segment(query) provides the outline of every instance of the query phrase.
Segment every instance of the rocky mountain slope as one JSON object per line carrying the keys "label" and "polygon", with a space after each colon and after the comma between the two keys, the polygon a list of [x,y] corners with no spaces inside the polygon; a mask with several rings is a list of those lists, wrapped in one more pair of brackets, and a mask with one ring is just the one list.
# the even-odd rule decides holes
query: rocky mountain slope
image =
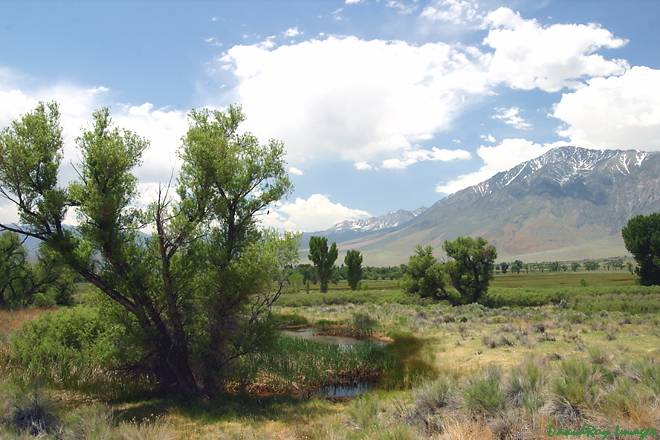
{"label": "rocky mountain slope", "polygon": [[660,154],[633,150],[593,150],[568,146],[553,149],[539,157],[520,164],[477,185],[467,188],[442,199],[419,215],[396,227],[346,240],[336,240],[342,249],[358,249],[364,253],[366,263],[374,265],[387,265],[405,262],[417,244],[435,246],[439,255],[442,242],[460,235],[481,235],[496,245],[501,259],[518,258],[529,261],[590,258],[623,255],[627,254],[619,231],[632,215],[660,211]]}

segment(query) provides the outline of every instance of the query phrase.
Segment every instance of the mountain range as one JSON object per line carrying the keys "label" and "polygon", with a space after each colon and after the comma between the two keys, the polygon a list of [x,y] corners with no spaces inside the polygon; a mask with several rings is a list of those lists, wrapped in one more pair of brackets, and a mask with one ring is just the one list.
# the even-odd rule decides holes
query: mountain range
{"label": "mountain range", "polygon": [[635,150],[596,150],[567,146],[552,149],[537,158],[524,162],[485,181],[452,194],[438,201],[430,207],[414,211],[397,210],[380,217],[340,222],[328,230],[305,234],[301,250],[305,256],[309,236],[322,235],[337,243],[341,251],[356,249],[364,254],[365,263],[371,265],[392,265],[406,262],[418,244],[433,246],[440,256],[442,241],[462,235],[483,236],[498,248],[499,260],[519,258],[524,261],[566,260],[627,255],[621,236],[621,229],[631,216],[660,211],[660,153]]}

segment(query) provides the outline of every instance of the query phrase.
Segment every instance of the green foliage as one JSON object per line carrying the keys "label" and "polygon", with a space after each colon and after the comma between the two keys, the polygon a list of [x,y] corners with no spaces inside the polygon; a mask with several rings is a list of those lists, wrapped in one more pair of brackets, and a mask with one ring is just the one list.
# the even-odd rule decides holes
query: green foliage
{"label": "green foliage", "polygon": [[537,412],[543,405],[543,391],[545,386],[546,378],[544,372],[544,366],[532,361],[528,361],[516,367],[512,371],[506,391],[507,400],[514,406],[523,407],[530,412]]}
{"label": "green foliage", "polygon": [[[270,306],[285,289],[297,254],[297,236],[287,234],[281,237],[260,228],[255,215],[291,191],[292,185],[287,175],[283,145],[274,139],[262,146],[253,134],[238,129],[245,118],[240,108],[232,105],[225,111],[200,110],[189,113],[190,124],[180,151],[182,166],[175,189],[161,186],[156,202],[144,210],[135,209],[137,176],[133,173],[149,143],[132,132],[115,127],[106,108],[93,113],[93,124],[76,139],[82,162],[76,166],[80,177],[66,188],[57,187],[57,178],[63,144],[57,104],[39,104],[36,109],[13,122],[0,136],[0,191],[16,205],[20,214],[20,229],[0,225],[42,241],[57,259],[93,285],[122,310],[107,317],[123,327],[133,345],[128,351],[143,355],[133,366],[145,369],[163,385],[171,386],[185,397],[213,394],[219,390],[221,380],[232,360],[268,341]],[[73,230],[63,227],[63,220],[71,206],[77,207],[81,225]],[[50,294],[68,303],[69,291],[55,288]],[[155,231],[147,239],[137,231],[146,225]]]}
{"label": "green foliage", "polygon": [[524,267],[524,263],[520,260],[516,260],[512,263],[511,264],[511,272],[514,273],[519,274],[523,268]]}
{"label": "green foliage", "polygon": [[660,284],[660,213],[655,213],[647,216],[639,215],[631,218],[623,229],[622,233],[625,245],[629,252],[632,253],[637,263],[637,267],[634,272],[639,276],[641,285],[655,285]]}
{"label": "green foliage", "polygon": [[73,295],[74,277],[72,272],[54,253],[44,246],[40,246],[37,260],[34,264],[27,261],[25,248],[16,233],[8,231],[0,234],[0,307],[23,307],[33,304],[39,307],[49,307],[56,304],[63,305],[71,305],[73,301]]}
{"label": "green foliage", "polygon": [[[499,264],[499,268],[502,273],[502,274],[506,274],[510,266],[510,264],[506,262],[502,262]],[[513,267],[512,270],[513,272]]]}
{"label": "green foliage", "polygon": [[320,288],[321,292],[327,292],[330,279],[334,270],[334,264],[338,256],[338,252],[336,244],[334,243],[328,248],[327,238],[323,237],[314,236],[310,238],[309,245],[309,259],[313,262],[316,269],[317,276],[320,283]]}
{"label": "green foliage", "polygon": [[453,241],[444,241],[443,249],[451,259],[445,266],[454,287],[459,293],[463,302],[468,303],[479,301],[487,292],[489,283],[493,275],[494,262],[497,256],[496,249],[483,238],[459,237]]}
{"label": "green foliage", "polygon": [[557,407],[566,407],[575,412],[595,404],[601,379],[600,375],[594,367],[585,361],[579,360],[569,360],[562,362],[560,369],[560,375],[556,378],[552,384],[552,390],[557,400]]}
{"label": "green foliage", "polygon": [[444,269],[442,264],[437,261],[430,246],[425,247],[417,246],[415,254],[410,257],[402,284],[405,291],[411,294],[418,295],[423,298],[431,298],[438,299],[446,296],[446,285]]}
{"label": "green foliage", "polygon": [[79,306],[43,315],[35,321],[27,323],[15,336],[12,341],[12,349],[15,360],[30,380],[48,383],[55,386],[65,386],[83,390],[106,386],[114,380],[121,381],[121,377],[114,377],[114,372],[122,365],[128,365],[140,358],[141,354],[125,350],[132,345],[127,343],[127,336],[119,325],[113,324],[96,308]]}
{"label": "green foliage", "polygon": [[472,413],[484,415],[493,415],[503,410],[505,406],[506,399],[501,384],[501,379],[499,370],[491,369],[482,377],[472,379],[465,389],[463,395],[466,408]]}
{"label": "green foliage", "polygon": [[346,278],[352,290],[356,290],[362,277],[362,264],[363,258],[359,251],[355,250],[348,250],[344,260],[344,263],[346,266],[347,271]]}

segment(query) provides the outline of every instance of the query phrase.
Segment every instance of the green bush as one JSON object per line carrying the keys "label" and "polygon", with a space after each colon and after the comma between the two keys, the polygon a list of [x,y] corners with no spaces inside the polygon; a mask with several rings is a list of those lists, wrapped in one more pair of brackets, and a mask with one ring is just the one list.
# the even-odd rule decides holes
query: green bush
{"label": "green bush", "polygon": [[85,306],[80,306],[42,315],[39,319],[25,324],[11,340],[12,355],[28,379],[44,381],[55,386],[71,387],[82,389],[89,387],[97,388],[100,383],[105,382],[109,384],[127,379],[125,374],[120,374],[116,371],[122,366],[136,361],[140,353],[129,346],[130,338],[122,327],[110,324],[111,321],[101,315],[99,309]]}
{"label": "green bush", "polygon": [[34,295],[32,299],[34,306],[40,308],[50,308],[55,306],[56,302],[53,296],[47,294],[42,292],[39,292]]}
{"label": "green bush", "polygon": [[484,415],[493,415],[503,410],[505,406],[505,396],[502,390],[501,381],[499,370],[491,369],[482,377],[473,379],[466,387],[464,391],[464,400],[466,408],[472,413]]}
{"label": "green bush", "polygon": [[543,398],[542,394],[545,382],[545,376],[543,372],[543,366],[535,362],[529,361],[513,369],[506,390],[507,399],[513,406],[522,407],[533,413],[542,407],[543,403]]}
{"label": "green bush", "polygon": [[590,364],[582,360],[573,359],[566,361],[561,364],[559,377],[557,377],[553,383],[552,390],[555,396],[555,401],[559,408],[569,406],[570,412],[580,413],[583,408],[592,406],[596,401],[601,380],[600,373]]}

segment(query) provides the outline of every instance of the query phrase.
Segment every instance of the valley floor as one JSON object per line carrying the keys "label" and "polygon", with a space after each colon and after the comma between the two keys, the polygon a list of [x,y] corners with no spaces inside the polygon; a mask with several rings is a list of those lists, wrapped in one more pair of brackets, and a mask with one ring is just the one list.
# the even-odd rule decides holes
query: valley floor
{"label": "valley floor", "polygon": [[[375,333],[385,338],[409,337],[412,344],[399,378],[387,377],[370,392],[357,398],[337,401],[316,398],[270,395],[252,396],[230,395],[211,403],[182,406],[170,400],[156,398],[98,402],[93,396],[54,390],[45,392],[65,422],[64,438],[217,439],[501,439],[577,438],[552,431],[557,426],[576,428],[590,426],[611,430],[610,438],[654,438],[652,429],[660,429],[660,289],[636,287],[629,273],[600,273],[504,275],[496,277],[491,290],[500,307],[473,305],[454,307],[447,304],[417,301],[401,293],[395,281],[366,281],[369,289],[352,293],[340,285],[327,294],[298,292],[285,295],[273,311],[295,322],[349,328],[356,315],[368,315],[376,321]],[[44,311],[6,312],[0,312],[0,343],[6,347],[8,336],[22,322]],[[0,428],[0,439],[22,438],[8,429]],[[633,435],[622,435],[622,429],[639,430]],[[6,383],[0,394],[12,394]],[[532,306],[520,305],[531,300]]]}

